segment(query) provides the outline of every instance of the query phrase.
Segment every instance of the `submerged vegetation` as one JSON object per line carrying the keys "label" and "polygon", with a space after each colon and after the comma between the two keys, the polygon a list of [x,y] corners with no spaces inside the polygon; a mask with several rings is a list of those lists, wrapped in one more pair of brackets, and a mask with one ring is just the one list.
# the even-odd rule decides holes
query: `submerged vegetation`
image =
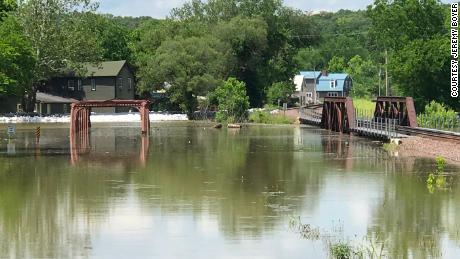
{"label": "submerged vegetation", "polygon": [[429,173],[428,178],[426,182],[427,183],[427,187],[430,193],[434,193],[436,189],[437,190],[446,190],[449,186],[449,182],[448,178],[445,174],[445,170],[446,160],[442,157],[437,157],[436,160],[436,168],[434,172]]}
{"label": "submerged vegetation", "polygon": [[309,224],[305,224],[301,222],[300,217],[291,217],[289,224],[290,230],[296,232],[304,239],[312,241],[322,241],[328,251],[331,258],[338,259],[353,259],[351,258],[362,259],[366,258],[375,259],[385,258],[385,241],[378,236],[367,236],[360,240],[350,240],[345,238],[343,232],[343,227],[340,222],[332,228],[332,231],[322,231],[318,228],[314,228]]}
{"label": "submerged vegetation", "polygon": [[383,145],[383,149],[389,152],[394,152],[397,148],[397,144],[393,143],[384,143]]}

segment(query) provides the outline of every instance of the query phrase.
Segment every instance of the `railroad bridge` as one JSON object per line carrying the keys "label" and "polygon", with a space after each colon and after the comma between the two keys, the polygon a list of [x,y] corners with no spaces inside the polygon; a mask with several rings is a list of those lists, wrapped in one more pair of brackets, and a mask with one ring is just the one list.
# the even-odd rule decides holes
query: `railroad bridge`
{"label": "railroad bridge", "polygon": [[404,126],[413,128],[417,127],[415,108],[412,97],[377,97],[376,102],[375,109],[371,118],[365,118],[359,115],[353,104],[352,97],[325,97],[322,109],[318,108],[314,109],[301,109],[300,114],[300,119],[302,123],[317,125],[325,129],[343,133],[349,133],[354,132],[358,134],[378,138],[388,139],[395,138],[399,138],[405,136],[396,132],[396,127],[400,126]]}
{"label": "railroad bridge", "polygon": [[150,130],[149,106],[152,102],[145,100],[108,100],[104,101],[83,101],[71,104],[70,127],[70,145],[71,161],[73,165],[78,161],[80,153],[81,154],[89,153],[90,149],[90,132],[91,124],[90,117],[92,108],[109,107],[131,107],[136,109],[140,112],[141,120],[141,131],[143,135],[140,156],[140,160],[144,165],[145,163],[148,151],[148,138],[147,136]]}

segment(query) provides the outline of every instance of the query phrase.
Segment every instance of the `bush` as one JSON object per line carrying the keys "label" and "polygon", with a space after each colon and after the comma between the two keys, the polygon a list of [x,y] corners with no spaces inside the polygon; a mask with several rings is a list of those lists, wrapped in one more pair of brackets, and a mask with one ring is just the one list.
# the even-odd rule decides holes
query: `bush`
{"label": "bush", "polygon": [[444,104],[438,103],[434,100],[425,106],[425,113],[417,115],[417,121],[420,127],[437,128],[442,128],[440,129],[449,128],[454,128],[459,126],[459,121],[457,113],[453,110],[447,108]]}
{"label": "bush", "polygon": [[230,78],[226,81],[216,89],[214,95],[218,102],[218,106],[219,110],[216,115],[216,120],[219,122],[227,122],[231,123],[236,122],[240,122],[246,119],[247,115],[247,110],[249,107],[249,99],[246,94],[246,90],[245,83],[238,80],[234,78]]}
{"label": "bush", "polygon": [[282,115],[272,114],[270,112],[266,111],[255,111],[249,115],[249,121],[254,123],[271,124],[291,124],[295,121],[287,117]]}
{"label": "bush", "polygon": [[336,243],[338,244],[333,244],[330,248],[332,257],[338,259],[347,259],[351,258],[353,251],[352,247],[350,245],[343,243]]}

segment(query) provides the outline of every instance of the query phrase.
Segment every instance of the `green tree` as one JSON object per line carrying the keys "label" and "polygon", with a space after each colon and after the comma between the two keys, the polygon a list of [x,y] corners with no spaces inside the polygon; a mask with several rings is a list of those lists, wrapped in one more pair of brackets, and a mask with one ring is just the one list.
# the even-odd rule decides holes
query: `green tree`
{"label": "green tree", "polygon": [[230,44],[231,48],[231,52],[236,64],[230,72],[230,74],[242,81],[252,83],[246,84],[248,94],[254,98],[259,97],[263,89],[261,85],[256,83],[259,67],[264,61],[266,52],[268,48],[267,32],[268,27],[265,21],[260,18],[246,18],[238,16],[227,22],[222,22],[214,29],[215,33],[219,39]]}
{"label": "green tree", "polygon": [[29,111],[33,110],[36,91],[41,82],[49,79],[67,68],[82,71],[83,66],[82,62],[95,62],[101,59],[101,48],[93,28],[92,20],[86,14],[96,11],[96,7],[87,0],[51,0],[47,1],[36,0],[20,1],[17,13],[18,20],[22,27],[25,35],[31,43],[32,48],[37,61],[34,71],[33,86],[26,90],[26,96],[25,109]]}
{"label": "green tree", "polygon": [[197,104],[197,96],[206,96],[208,92],[214,90],[221,81],[228,76],[227,74],[229,63],[229,46],[210,36],[201,38],[196,37],[186,38],[178,37],[173,39],[164,41],[156,51],[155,55],[146,57],[144,65],[140,67],[139,72],[140,83],[139,86],[141,92],[147,92],[155,88],[161,88],[167,85],[169,94],[172,102],[180,106],[180,108],[190,116],[196,110]]}
{"label": "green tree", "polygon": [[109,15],[89,14],[90,17],[93,21],[94,26],[98,37],[100,41],[100,45],[103,51],[102,54],[102,58],[107,61],[114,60],[125,60],[132,61],[132,55],[131,50],[129,47],[129,42],[131,42],[131,37],[130,32],[127,27],[126,27]]}
{"label": "green tree", "polygon": [[[305,47],[311,43],[312,39],[305,39],[299,40],[298,34],[312,34],[313,27],[307,15],[283,6],[282,1],[278,0],[211,0],[206,2],[198,0],[194,0],[187,3],[182,7],[173,10],[171,16],[173,20],[204,23],[211,26],[220,22],[227,22],[233,18],[239,16],[247,18],[261,18],[267,25],[267,45],[263,51],[262,59],[258,59],[255,71],[247,70],[241,71],[234,76],[246,83],[251,103],[254,106],[260,106],[264,100],[264,94],[268,86],[276,82],[291,80],[297,69],[296,63],[292,61],[297,52],[296,47]],[[236,63],[244,63],[244,60],[240,60]],[[236,58],[245,58],[242,55]]]}
{"label": "green tree", "polygon": [[307,47],[309,48],[305,48],[299,49],[299,50],[294,58],[295,61],[300,70],[320,70],[325,67],[326,67],[326,62],[323,55],[322,55],[320,50],[318,48],[312,47]]}
{"label": "green tree", "polygon": [[345,71],[346,66],[345,59],[342,57],[335,56],[329,61],[328,66],[327,70],[328,69],[331,72],[341,72]]}
{"label": "green tree", "polygon": [[378,95],[378,70],[376,65],[370,60],[365,60],[359,56],[355,56],[349,61],[345,70],[352,77],[353,81],[353,86],[351,90],[351,95],[354,97],[370,97]]}
{"label": "green tree", "polygon": [[295,85],[291,82],[277,82],[273,84],[268,88],[267,99],[267,101],[272,104],[278,104],[278,100],[282,103],[288,103],[291,97],[295,90]]}
{"label": "green tree", "polygon": [[214,94],[218,102],[218,106],[219,110],[216,116],[216,120],[223,122],[228,122],[230,123],[243,121],[246,117],[249,106],[249,99],[246,93],[246,87],[244,82],[239,81],[235,78],[231,77],[227,80],[216,89]]}
{"label": "green tree", "polygon": [[427,40],[436,35],[445,34],[449,31],[445,26],[445,11],[442,3],[437,0],[426,0],[422,1],[416,0],[375,0],[373,4],[368,7],[368,15],[371,19],[372,25],[370,28],[370,34],[376,45],[382,50],[386,49],[395,50],[403,48],[408,42],[419,39]]}
{"label": "green tree", "polygon": [[449,62],[450,58],[448,29],[445,21],[450,17],[441,1],[433,0],[420,1],[416,0],[399,0],[395,1],[381,0],[376,0],[373,5],[368,7],[368,14],[372,21],[372,26],[370,30],[372,40],[374,41],[378,51],[388,50],[390,63],[388,67],[391,78],[392,89],[403,95],[414,97],[416,108],[421,111],[428,101],[434,99],[454,107],[459,107],[459,102],[450,97]]}
{"label": "green tree", "polygon": [[417,110],[423,110],[423,107],[431,100],[436,100],[439,102],[444,103],[455,109],[460,109],[460,103],[454,98],[450,98],[450,40],[446,37],[439,37],[428,40],[416,40],[411,42],[406,46],[394,54],[390,60],[390,70],[395,85],[402,94],[408,96],[413,96]]}
{"label": "green tree", "polygon": [[12,0],[0,0],[0,23],[8,14],[8,13],[16,9],[17,7],[16,1]]}
{"label": "green tree", "polygon": [[31,46],[26,37],[21,34],[22,29],[13,16],[7,16],[0,24],[0,96],[5,96],[12,95],[21,96],[31,83],[32,79],[34,75],[35,61]]}

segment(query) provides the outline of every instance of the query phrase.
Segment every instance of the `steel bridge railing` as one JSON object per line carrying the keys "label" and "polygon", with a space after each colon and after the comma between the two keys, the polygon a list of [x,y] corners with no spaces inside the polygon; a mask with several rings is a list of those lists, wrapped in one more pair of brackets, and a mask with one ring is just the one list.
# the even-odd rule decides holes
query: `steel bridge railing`
{"label": "steel bridge railing", "polygon": [[396,119],[382,118],[377,117],[372,119],[356,119],[356,127],[351,130],[355,132],[363,135],[384,138],[391,139],[400,137],[400,134],[396,133],[396,129],[399,124],[399,120]]}

